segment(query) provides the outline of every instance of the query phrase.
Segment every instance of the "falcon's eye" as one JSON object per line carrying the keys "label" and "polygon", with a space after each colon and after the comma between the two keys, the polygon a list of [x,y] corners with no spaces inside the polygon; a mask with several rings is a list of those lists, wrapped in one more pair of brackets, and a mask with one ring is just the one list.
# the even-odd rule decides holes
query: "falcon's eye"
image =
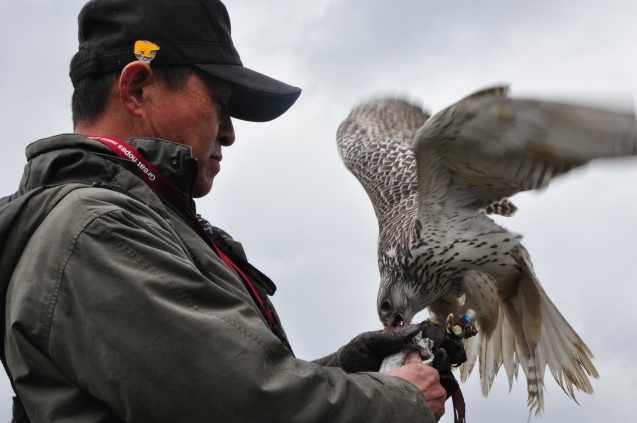
{"label": "falcon's eye", "polygon": [[381,310],[386,312],[387,311],[391,310],[391,302],[387,299],[386,299],[382,301],[381,306]]}

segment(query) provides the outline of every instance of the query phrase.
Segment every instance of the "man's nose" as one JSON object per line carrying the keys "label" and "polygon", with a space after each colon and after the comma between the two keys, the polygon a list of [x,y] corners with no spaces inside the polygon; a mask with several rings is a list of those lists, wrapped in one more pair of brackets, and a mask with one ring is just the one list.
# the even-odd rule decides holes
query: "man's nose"
{"label": "man's nose", "polygon": [[235,134],[234,129],[231,118],[230,118],[229,114],[224,114],[222,122],[220,124],[218,138],[221,145],[226,147],[232,145],[235,141]]}

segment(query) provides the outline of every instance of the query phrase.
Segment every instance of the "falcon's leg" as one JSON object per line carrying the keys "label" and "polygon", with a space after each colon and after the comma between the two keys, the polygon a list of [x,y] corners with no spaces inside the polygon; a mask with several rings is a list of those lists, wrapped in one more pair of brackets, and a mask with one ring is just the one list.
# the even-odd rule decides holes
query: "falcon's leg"
{"label": "falcon's leg", "polygon": [[445,324],[447,317],[451,314],[458,315],[459,310],[462,304],[461,300],[455,292],[449,293],[441,297],[435,301],[428,307],[428,311],[432,319],[434,319],[441,323]]}
{"label": "falcon's leg", "polygon": [[[489,274],[485,272],[475,270],[471,270],[466,272],[461,284],[462,289],[465,295],[465,302],[459,309],[458,317],[465,321],[460,325],[464,331],[471,330],[471,326],[477,326],[484,336],[490,337],[497,325],[499,316],[499,305],[498,288],[495,279]],[[469,320],[462,318],[462,316],[468,316]]]}
{"label": "falcon's leg", "polygon": [[458,340],[469,338],[476,335],[478,333],[477,329],[475,325],[468,316],[462,316],[458,322],[454,325],[455,316],[452,312],[448,316],[444,325],[450,338]]}
{"label": "falcon's leg", "polygon": [[[458,314],[463,304],[463,298],[459,298],[454,290],[432,303],[428,308],[431,318],[443,324],[452,334],[459,338],[466,338],[474,335],[478,332],[474,324],[469,322],[466,318],[462,318],[454,325],[455,316],[463,316],[462,314]],[[471,321],[475,313],[468,311]]]}
{"label": "falcon's leg", "polygon": [[472,310],[467,310],[463,316],[453,325],[454,314],[450,314],[447,319],[446,327],[449,333],[459,339],[468,338],[475,336],[478,332],[476,325],[474,321],[475,316],[475,312]]}

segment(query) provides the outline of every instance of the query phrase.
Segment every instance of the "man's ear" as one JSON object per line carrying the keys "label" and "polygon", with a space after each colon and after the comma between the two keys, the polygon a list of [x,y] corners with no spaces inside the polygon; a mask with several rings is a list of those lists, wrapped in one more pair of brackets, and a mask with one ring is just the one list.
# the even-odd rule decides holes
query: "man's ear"
{"label": "man's ear", "polygon": [[154,75],[152,69],[148,64],[141,61],[135,61],[128,64],[121,72],[118,84],[120,101],[129,114],[136,117],[143,117],[145,103],[149,100],[147,93],[149,86],[153,83]]}

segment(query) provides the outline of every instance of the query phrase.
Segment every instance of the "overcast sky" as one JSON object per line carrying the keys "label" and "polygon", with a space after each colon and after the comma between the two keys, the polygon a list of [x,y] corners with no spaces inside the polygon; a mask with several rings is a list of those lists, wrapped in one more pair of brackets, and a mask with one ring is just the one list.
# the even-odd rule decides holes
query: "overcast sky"
{"label": "overcast sky", "polygon": [[[304,89],[297,105],[277,121],[262,124],[235,122],[237,142],[225,151],[221,170],[211,194],[198,202],[198,211],[243,243],[251,261],[280,286],[274,300],[298,357],[311,360],[334,351],[360,332],[381,328],[374,307],[379,278],[376,260],[377,225],[370,201],[356,179],[346,170],[336,150],[335,131],[355,103],[373,95],[392,93],[407,97],[435,112],[479,88],[500,83],[510,84],[513,94],[582,100],[611,98],[631,107],[637,87],[637,4],[634,0],[568,1],[401,0],[392,2],[377,0],[227,0],[235,43],[245,65]],[[592,350],[601,378],[593,382],[595,395],[579,394],[580,406],[568,398],[547,374],[546,412],[534,422],[634,422],[634,400],[637,396],[637,342],[634,337],[637,222],[634,209],[637,205],[637,161],[627,160],[593,165],[557,180],[544,192],[517,195],[513,200],[520,210],[514,218],[498,220],[523,236],[537,273],[550,297]],[[77,49],[76,18],[83,0],[0,0],[0,140],[5,160],[0,168],[0,197],[14,192],[25,164],[24,149],[32,140],[72,131],[69,102],[72,91],[67,64]],[[498,376],[489,399],[481,397],[477,371],[463,388],[470,422],[527,422],[526,383],[520,380],[509,395],[504,371]],[[0,421],[10,419],[10,387],[5,379],[0,390]],[[453,422],[450,406],[442,422]]]}

